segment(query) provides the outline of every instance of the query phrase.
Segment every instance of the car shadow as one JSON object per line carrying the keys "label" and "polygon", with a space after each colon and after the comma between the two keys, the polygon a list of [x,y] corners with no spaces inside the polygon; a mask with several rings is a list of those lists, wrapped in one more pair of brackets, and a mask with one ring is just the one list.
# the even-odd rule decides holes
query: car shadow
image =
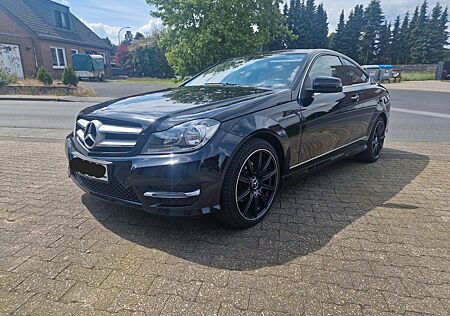
{"label": "car shadow", "polygon": [[220,223],[212,216],[189,218],[172,218],[155,216],[142,211],[114,205],[87,194],[83,195],[82,202],[98,221],[109,230],[127,240],[146,247],[158,249],[166,253],[188,261],[211,267],[238,270],[250,270],[283,264],[316,251],[327,245],[333,236],[379,205],[388,208],[415,209],[414,205],[401,205],[387,202],[410,183],[425,169],[429,162],[428,156],[396,150],[386,149],[378,163],[370,164],[361,163],[353,160],[343,160],[315,173],[301,177],[294,175],[286,178],[272,210],[262,223],[245,230],[234,229]]}

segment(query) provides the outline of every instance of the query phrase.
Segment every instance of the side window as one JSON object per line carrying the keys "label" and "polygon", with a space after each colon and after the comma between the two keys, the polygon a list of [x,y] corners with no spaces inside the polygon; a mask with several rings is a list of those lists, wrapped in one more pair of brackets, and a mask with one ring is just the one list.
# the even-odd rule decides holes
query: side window
{"label": "side window", "polygon": [[329,76],[338,78],[343,79],[340,74],[342,70],[342,64],[340,60],[337,56],[325,55],[326,56],[321,56],[316,59],[310,69],[305,85],[305,87],[310,88],[312,87],[313,79],[319,76]]}
{"label": "side window", "polygon": [[369,80],[368,76],[358,67],[355,64],[344,58],[343,59],[344,68],[343,73],[343,77],[345,77],[345,80],[343,80],[343,84],[346,85],[351,85],[356,84],[367,83]]}

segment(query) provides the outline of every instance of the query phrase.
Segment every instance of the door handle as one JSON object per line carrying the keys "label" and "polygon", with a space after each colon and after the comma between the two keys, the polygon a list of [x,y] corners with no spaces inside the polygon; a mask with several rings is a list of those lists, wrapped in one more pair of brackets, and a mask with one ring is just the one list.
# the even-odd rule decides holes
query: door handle
{"label": "door handle", "polygon": [[356,102],[357,102],[361,99],[360,98],[358,94],[355,94],[351,96],[351,101]]}

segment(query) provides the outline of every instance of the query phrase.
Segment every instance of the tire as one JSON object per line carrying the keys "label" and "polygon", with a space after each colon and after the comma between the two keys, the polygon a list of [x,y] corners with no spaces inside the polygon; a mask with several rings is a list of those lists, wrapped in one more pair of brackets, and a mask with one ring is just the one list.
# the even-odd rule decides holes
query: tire
{"label": "tire", "polygon": [[255,225],[261,221],[267,214],[272,206],[280,184],[280,164],[277,153],[271,144],[266,141],[259,139],[251,139],[240,148],[229,165],[224,178],[221,195],[221,210],[217,215],[218,219],[232,226],[239,228],[247,228]]}
{"label": "tire", "polygon": [[385,120],[381,116],[376,119],[369,137],[366,150],[356,156],[356,159],[363,162],[371,163],[376,162],[379,158],[381,154],[383,147],[385,138],[386,124]]}

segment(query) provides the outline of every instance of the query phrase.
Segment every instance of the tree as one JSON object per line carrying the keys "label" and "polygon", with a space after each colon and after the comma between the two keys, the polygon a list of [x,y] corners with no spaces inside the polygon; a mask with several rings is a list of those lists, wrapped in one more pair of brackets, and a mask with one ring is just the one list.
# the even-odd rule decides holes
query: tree
{"label": "tree", "polygon": [[165,53],[158,45],[158,41],[160,37],[160,34],[156,33],[147,38],[143,37],[139,41],[135,41],[130,47],[125,66],[129,69],[132,76],[141,77],[166,78],[172,78],[174,74],[173,70],[168,64]]}
{"label": "tree", "polygon": [[79,79],[76,74],[72,66],[67,66],[64,70],[63,74],[62,75],[62,81],[64,85],[75,86],[75,87],[78,85],[79,81]]}
{"label": "tree", "polygon": [[184,75],[193,74],[219,61],[232,57],[261,52],[271,39],[290,34],[283,22],[283,17],[280,10],[281,0],[220,0],[214,1],[192,0],[188,1],[180,0],[145,0],[150,4],[154,5],[157,9],[151,13],[161,19],[166,27],[166,31],[161,40],[161,45],[167,49],[166,57],[177,73]]}
{"label": "tree", "polygon": [[132,32],[131,31],[127,31],[125,35],[124,40],[121,42],[127,44],[127,45],[131,45],[132,42],[134,37],[133,36]]}
{"label": "tree", "polygon": [[120,46],[117,49],[116,55],[113,57],[113,61],[120,66],[124,66],[128,58],[129,50],[130,44],[129,46],[126,42],[122,42]]}
{"label": "tree", "polygon": [[313,40],[313,44],[311,48],[329,48],[328,39],[328,17],[326,12],[324,9],[323,4],[318,4],[315,14],[315,21],[314,25],[316,31],[312,30],[312,34],[314,34]]}
{"label": "tree", "polygon": [[381,64],[389,64],[391,61],[391,35],[392,37],[391,30],[391,26],[390,22],[389,25],[386,20],[380,31],[379,36],[377,48],[378,50],[376,55],[376,61]]}
{"label": "tree", "polygon": [[364,18],[364,10],[363,5],[356,5],[354,9],[350,13],[348,21],[345,28],[343,39],[343,48],[342,52],[353,59],[361,63],[363,61],[362,46],[362,38],[363,34],[362,32],[365,23]]}
{"label": "tree", "polygon": [[46,67],[41,66],[38,70],[38,71],[36,75],[36,79],[40,81],[46,85],[51,85],[53,84],[53,80],[51,75],[49,73],[45,68]]}
{"label": "tree", "polygon": [[304,28],[303,22],[304,10],[304,4],[298,0],[291,0],[290,2],[289,9],[287,15],[287,26],[290,31],[296,36],[288,42],[288,48],[301,48],[301,43],[304,39],[303,38],[303,33],[302,29]]}
{"label": "tree", "polygon": [[135,42],[136,41],[143,40],[145,37],[142,33],[138,32],[137,31],[134,37]]}
{"label": "tree", "polygon": [[382,25],[384,18],[383,14],[379,0],[372,0],[366,8],[364,12],[364,23],[363,34],[361,42],[361,51],[363,55],[362,58],[364,64],[368,64],[373,63],[376,59],[379,48],[378,45],[379,41],[380,33],[382,29]]}
{"label": "tree", "polygon": [[345,15],[344,10],[342,10],[340,15],[338,24],[336,30],[334,34],[330,39],[330,48],[340,52],[343,52],[345,49],[343,43],[344,43],[345,27],[346,27],[345,22]]}
{"label": "tree", "polygon": [[447,30],[448,14],[447,8],[443,9],[441,5],[438,2],[433,9],[429,23],[428,39],[429,43],[428,50],[428,61],[432,63],[437,63],[445,57],[445,45],[447,44],[448,32]]}
{"label": "tree", "polygon": [[400,58],[401,52],[403,48],[401,45],[401,28],[400,30],[401,24],[401,20],[400,16],[397,16],[395,20],[392,32],[391,38],[390,49],[390,53],[389,58],[392,63],[399,64],[400,62]]}
{"label": "tree", "polygon": [[300,38],[300,48],[314,48],[315,37],[316,35],[315,31],[316,9],[315,0],[307,0],[302,13],[299,33],[298,35]]}
{"label": "tree", "polygon": [[307,0],[306,2],[298,0],[291,0],[289,7],[284,9],[286,13],[287,26],[295,36],[296,38],[288,43],[288,48],[328,48],[328,18],[326,13],[322,4],[315,6],[315,0]]}
{"label": "tree", "polygon": [[410,53],[409,55],[411,63],[428,63],[428,56],[429,40],[428,36],[429,24],[429,19],[427,15],[428,4],[427,0],[425,0],[421,6],[419,11],[417,6],[411,21],[409,37],[410,43]]}
{"label": "tree", "polygon": [[409,57],[410,45],[409,39],[410,25],[409,16],[409,12],[407,11],[404,17],[400,30],[399,39],[399,43],[398,45],[400,49],[399,48],[398,63],[401,64],[406,64]]}

